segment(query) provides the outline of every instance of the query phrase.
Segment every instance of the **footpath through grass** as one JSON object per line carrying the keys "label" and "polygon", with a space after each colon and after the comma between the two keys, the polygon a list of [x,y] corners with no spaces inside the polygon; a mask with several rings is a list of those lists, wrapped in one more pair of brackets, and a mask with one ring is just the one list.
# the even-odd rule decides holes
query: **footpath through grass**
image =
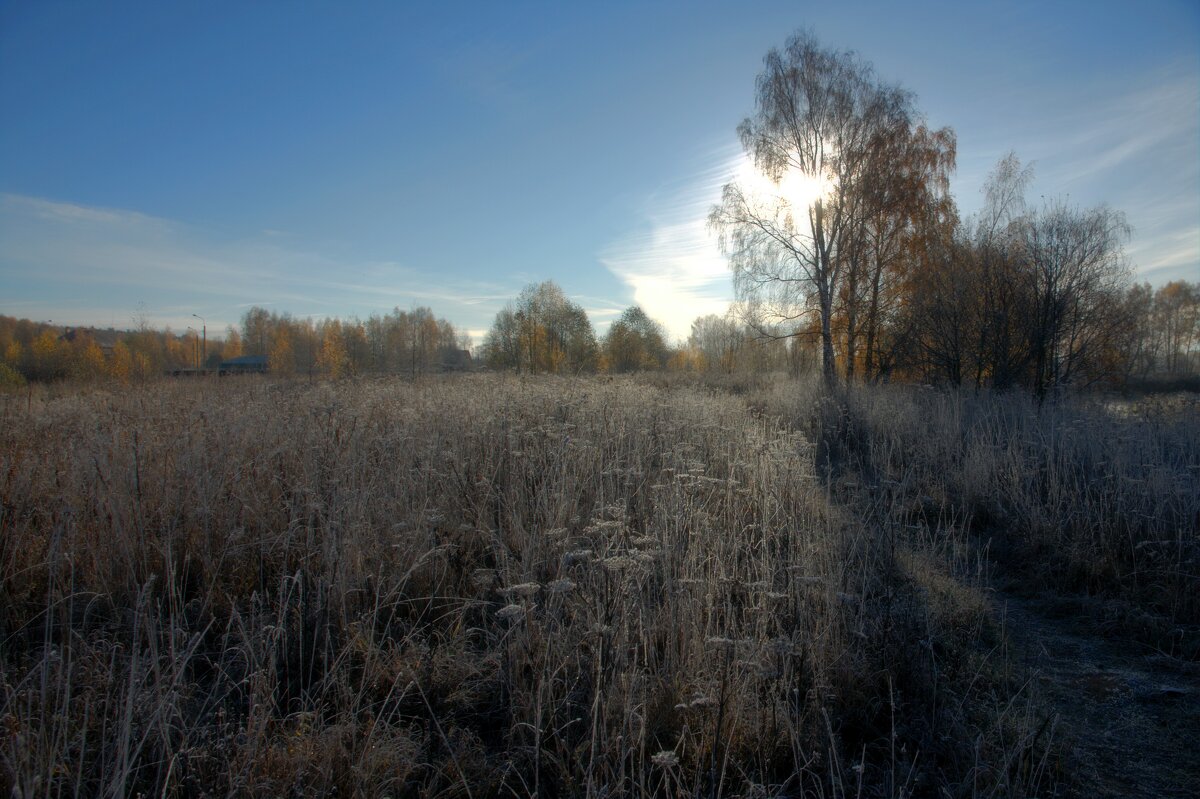
{"label": "footpath through grass", "polygon": [[[1200,735],[1200,691],[1195,687],[1200,657],[1200,559],[1200,417],[1197,396],[1183,395],[1130,402],[1087,398],[1039,407],[1024,397],[957,394],[905,387],[859,389],[822,404],[775,388],[758,391],[752,402],[806,420],[820,446],[819,467],[828,476],[832,495],[908,545],[937,552],[936,562],[951,571],[956,585],[985,589],[989,619],[1003,626],[1001,664],[1011,677],[1025,682],[1031,716],[1040,720],[1036,742],[1058,779],[1041,788],[1052,796],[1189,796],[1200,781],[1200,764],[1188,742]],[[988,575],[982,586],[973,575]]]}

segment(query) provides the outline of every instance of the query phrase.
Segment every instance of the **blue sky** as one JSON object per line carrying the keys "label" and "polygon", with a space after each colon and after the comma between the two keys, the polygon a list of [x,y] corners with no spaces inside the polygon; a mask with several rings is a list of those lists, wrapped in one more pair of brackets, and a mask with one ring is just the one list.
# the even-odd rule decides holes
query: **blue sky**
{"label": "blue sky", "polygon": [[1065,196],[1083,207],[1105,202],[1125,212],[1135,231],[1127,251],[1144,280],[1200,279],[1200,6],[1191,0],[1126,3],[793,3],[775,3],[122,3],[8,2],[0,5],[0,313],[64,323],[127,326],[135,313],[182,331],[199,314],[217,331],[255,304],[303,317],[359,316],[422,304],[480,336],[498,309],[528,282],[552,279],[588,310],[601,333],[621,309],[637,301],[679,336],[697,314],[721,311],[732,297],[730,276],[703,221],[740,157],[734,128],[752,108],[753,83],[766,51],[806,25],[828,46],[857,50],[885,78],[914,91],[929,123],[957,130],[959,167],[951,186],[965,214],[977,208],[986,173],[1010,149],[1036,168],[1030,199]]}

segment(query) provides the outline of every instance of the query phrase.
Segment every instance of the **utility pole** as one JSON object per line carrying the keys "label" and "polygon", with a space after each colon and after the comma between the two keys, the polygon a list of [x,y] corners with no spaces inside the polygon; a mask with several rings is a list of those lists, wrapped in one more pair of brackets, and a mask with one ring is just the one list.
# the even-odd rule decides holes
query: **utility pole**
{"label": "utility pole", "polygon": [[198,368],[198,355],[194,333],[195,333],[194,327],[188,326],[187,329],[191,334],[188,340],[192,353],[191,352],[193,366]]}
{"label": "utility pole", "polygon": [[207,361],[206,334],[206,320],[198,314],[193,313],[192,316],[201,320],[202,322],[202,332],[203,348],[202,359],[200,367],[204,368]]}

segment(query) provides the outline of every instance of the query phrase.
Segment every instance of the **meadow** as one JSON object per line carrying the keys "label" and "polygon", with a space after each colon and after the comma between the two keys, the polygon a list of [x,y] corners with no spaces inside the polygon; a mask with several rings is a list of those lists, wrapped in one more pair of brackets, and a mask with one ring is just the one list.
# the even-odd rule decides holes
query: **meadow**
{"label": "meadow", "polygon": [[1117,408],[1090,400],[1039,406],[1021,396],[981,396],[908,387],[856,388],[831,398],[798,380],[698,381],[460,375],[414,381],[381,378],[335,381],[241,379],[156,382],[124,388],[37,386],[0,397],[0,791],[16,796],[989,796],[1068,795],[1075,779],[1063,737],[1018,659],[998,607],[996,591],[1054,592],[1102,625],[1183,664],[1200,660],[1200,423],[1193,404]]}

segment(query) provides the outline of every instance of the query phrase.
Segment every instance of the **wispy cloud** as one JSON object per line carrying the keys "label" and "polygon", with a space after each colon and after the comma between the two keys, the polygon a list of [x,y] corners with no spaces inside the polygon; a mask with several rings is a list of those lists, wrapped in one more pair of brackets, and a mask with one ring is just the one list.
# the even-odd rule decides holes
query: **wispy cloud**
{"label": "wispy cloud", "polygon": [[712,166],[674,184],[666,186],[647,199],[643,226],[609,246],[599,257],[604,266],[627,286],[635,303],[664,325],[671,336],[682,339],[689,334],[691,322],[698,316],[711,313],[724,314],[733,298],[733,289],[727,262],[707,224],[708,211],[720,198],[721,188],[735,173],[741,156],[738,147],[728,145],[709,152],[707,159]]}
{"label": "wispy cloud", "polygon": [[1137,278],[1159,284],[1177,280],[1195,281],[1200,279],[1200,223],[1194,226],[1158,236],[1143,243],[1137,243],[1129,249],[1128,253],[1138,272]]}
{"label": "wispy cloud", "polygon": [[1068,184],[1098,176],[1106,176],[1119,167],[1139,161],[1161,164],[1170,161],[1175,169],[1195,174],[1198,164],[1194,147],[1200,127],[1200,79],[1191,68],[1180,68],[1142,76],[1135,86],[1116,87],[1102,103],[1086,103],[1062,115],[1056,127],[1063,133],[1056,149],[1063,166],[1054,173],[1055,179]]}
{"label": "wispy cloud", "polygon": [[1121,80],[1074,86],[1065,93],[1045,93],[1037,99],[1039,111],[1017,126],[994,125],[986,135],[959,141],[960,160],[955,192],[965,212],[976,211],[982,199],[979,190],[998,157],[1011,150],[1035,166],[1036,178],[1028,197],[1036,206],[1038,196],[1065,198],[1085,206],[1106,203],[1125,213],[1134,231],[1128,252],[1140,278],[1158,283],[1173,279],[1195,280],[1200,272],[1200,77],[1191,61],[1148,72],[1127,75]]}
{"label": "wispy cloud", "polygon": [[242,310],[256,304],[301,316],[363,316],[413,304],[429,304],[435,312],[466,326],[488,324],[496,309],[520,287],[452,279],[413,269],[395,261],[348,261],[303,248],[278,231],[266,231],[248,239],[226,240],[186,224],[121,209],[101,208],[12,194],[0,194],[0,295],[5,306],[22,315],[77,324],[125,325],[140,306],[152,324],[181,328],[198,323],[192,313],[203,315],[214,330],[237,322]]}
{"label": "wispy cloud", "polygon": [[1196,280],[1200,273],[1200,76],[1190,64],[1140,76],[1130,85],[1116,87],[1105,101],[1088,105],[1064,117],[1062,124],[1074,130],[1055,151],[1061,165],[1047,164],[1046,176],[1055,193],[1068,192],[1081,195],[1089,202],[1108,202],[1126,213],[1135,233],[1128,251],[1140,278],[1158,283],[1174,279]]}

